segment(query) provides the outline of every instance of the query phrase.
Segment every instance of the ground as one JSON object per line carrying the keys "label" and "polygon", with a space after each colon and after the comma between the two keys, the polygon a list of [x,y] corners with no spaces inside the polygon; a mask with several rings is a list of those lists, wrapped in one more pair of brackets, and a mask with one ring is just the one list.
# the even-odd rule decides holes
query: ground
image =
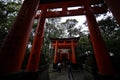
{"label": "ground", "polygon": [[[52,68],[52,65],[50,65],[49,72],[50,80],[69,80],[68,75],[67,69],[63,68],[61,72],[60,73],[56,71]],[[72,70],[74,78],[74,80],[84,80],[84,74],[83,70],[79,69],[77,70]],[[71,78],[71,80],[72,80],[72,79]]]}

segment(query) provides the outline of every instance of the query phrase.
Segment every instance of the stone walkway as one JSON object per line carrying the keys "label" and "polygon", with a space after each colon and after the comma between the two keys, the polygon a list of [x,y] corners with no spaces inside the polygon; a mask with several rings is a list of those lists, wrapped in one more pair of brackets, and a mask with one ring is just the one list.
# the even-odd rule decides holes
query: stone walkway
{"label": "stone walkway", "polygon": [[[67,70],[66,69],[62,69],[61,73],[58,72],[53,70],[53,69],[50,68],[49,74],[50,80],[69,80]],[[82,70],[73,70],[72,73],[73,71],[74,80],[84,80],[84,74]],[[71,78],[71,80],[72,80],[72,79]]]}

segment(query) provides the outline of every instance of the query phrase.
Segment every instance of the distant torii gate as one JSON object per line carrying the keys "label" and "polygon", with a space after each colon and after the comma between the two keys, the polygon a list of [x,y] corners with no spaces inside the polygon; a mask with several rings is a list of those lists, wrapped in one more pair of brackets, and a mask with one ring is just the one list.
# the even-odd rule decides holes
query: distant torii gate
{"label": "distant torii gate", "polygon": [[[108,7],[110,9],[120,25],[120,15],[119,17],[120,11],[120,4],[119,6],[120,0],[25,0],[22,6],[14,23],[0,50],[0,75],[7,75],[13,73],[18,72],[21,70],[21,66],[23,61],[26,49],[27,44],[29,39],[30,34],[33,24],[34,18],[39,19],[39,23],[38,23],[35,36],[32,47],[28,63],[26,71],[38,71],[38,67],[41,50],[43,39],[43,34],[44,28],[45,18],[59,17],[66,16],[85,15],[86,17],[90,33],[91,39],[91,40],[93,47],[98,68],[99,74],[106,76],[113,76],[114,74],[114,70],[111,64],[111,62],[109,58],[109,55],[107,51],[100,33],[94,14],[98,14],[103,13],[107,11],[107,7],[103,4],[106,4]],[[60,11],[55,12],[53,11],[49,11],[49,9],[54,9],[57,8],[62,8],[62,10]],[[77,7],[75,6],[80,6],[80,9],[68,10],[68,7]],[[40,14],[36,14],[36,13],[39,9]]]}
{"label": "distant torii gate", "polygon": [[79,39],[79,37],[76,38],[50,38],[52,43],[52,45],[54,48],[55,51],[54,54],[55,52],[54,57],[54,64],[56,64],[60,61],[65,60],[63,59],[71,61],[73,64],[76,64],[75,48],[75,46],[76,46]]}

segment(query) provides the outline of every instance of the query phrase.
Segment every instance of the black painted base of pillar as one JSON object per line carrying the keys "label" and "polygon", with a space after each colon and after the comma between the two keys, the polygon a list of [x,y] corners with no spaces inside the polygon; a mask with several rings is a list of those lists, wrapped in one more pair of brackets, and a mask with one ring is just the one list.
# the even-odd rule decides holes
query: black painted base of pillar
{"label": "black painted base of pillar", "polygon": [[25,73],[24,73],[20,80],[37,80],[38,76],[39,73],[37,72],[27,72]]}
{"label": "black painted base of pillar", "polygon": [[8,75],[7,75],[4,76],[0,75],[0,80],[49,80],[49,65],[45,65],[45,66],[40,67],[40,70],[35,72],[24,72],[24,71],[16,73],[12,73]]}
{"label": "black painted base of pillar", "polygon": [[56,65],[54,62],[53,65],[53,69],[57,69],[57,62]]}
{"label": "black painted base of pillar", "polygon": [[37,80],[38,76],[38,72],[18,72],[20,73],[15,73],[4,76],[0,76],[0,80]]}
{"label": "black painted base of pillar", "polygon": [[120,80],[116,75],[110,76],[112,75],[106,75],[98,74],[98,80]]}

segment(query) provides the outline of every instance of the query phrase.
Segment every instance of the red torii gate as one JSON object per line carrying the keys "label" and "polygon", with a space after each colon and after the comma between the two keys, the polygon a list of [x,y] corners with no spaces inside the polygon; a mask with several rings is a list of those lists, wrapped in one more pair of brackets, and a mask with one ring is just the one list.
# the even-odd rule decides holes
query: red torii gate
{"label": "red torii gate", "polygon": [[[44,28],[45,18],[52,17],[70,16],[79,15],[85,15],[87,20],[91,38],[91,40],[93,47],[97,63],[99,72],[99,74],[104,75],[114,75],[114,70],[111,64],[109,57],[109,55],[106,49],[97,24],[94,14],[96,14],[103,13],[107,11],[107,7],[103,5],[101,5],[104,2],[112,12],[120,25],[120,15],[119,17],[120,11],[120,4],[119,6],[120,0],[77,0],[65,0],[67,1],[62,0],[58,1],[59,0],[25,0],[21,8],[15,21],[12,26],[11,30],[10,30],[8,35],[5,40],[0,50],[0,75],[6,75],[11,73],[18,72],[20,71],[21,67],[24,57],[28,40],[29,40],[29,36],[31,31],[34,19],[34,18],[39,19],[39,22],[36,30],[36,34],[34,40],[31,51],[30,56],[27,67],[26,71],[37,71],[38,69],[38,67],[40,55],[43,39],[43,34]],[[56,8],[62,8],[62,11],[58,11],[57,14],[54,12],[49,11],[48,9],[53,9]],[[81,8],[74,10],[67,10],[68,7],[74,7],[77,6],[81,6]],[[37,10],[41,10],[40,14],[36,15]],[[100,5],[101,6],[97,6],[99,3]]]}
{"label": "red torii gate", "polygon": [[76,60],[75,51],[75,47],[77,44],[78,39],[79,41],[79,37],[75,38],[50,38],[52,43],[52,47],[53,46],[55,50],[54,59],[54,64],[58,64],[56,63],[63,60],[64,57],[67,61],[68,60],[70,61],[74,64],[76,64]]}

